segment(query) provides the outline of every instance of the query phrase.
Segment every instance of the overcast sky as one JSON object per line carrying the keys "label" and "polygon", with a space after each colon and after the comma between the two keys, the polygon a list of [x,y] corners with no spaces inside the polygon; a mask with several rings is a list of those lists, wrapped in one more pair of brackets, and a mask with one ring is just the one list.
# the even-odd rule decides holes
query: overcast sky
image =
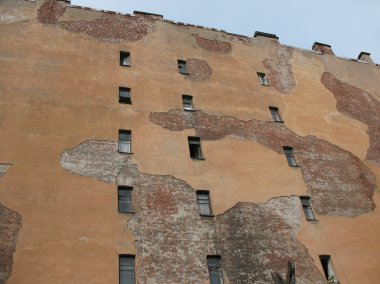
{"label": "overcast sky", "polygon": [[252,36],[256,30],[278,35],[281,43],[298,47],[310,49],[313,43],[317,41],[331,45],[336,55],[356,59],[361,51],[369,52],[376,63],[380,63],[380,0],[319,0],[313,1],[305,0],[211,0],[82,0],[71,0],[71,4],[132,14],[134,10],[161,14],[166,19],[220,29],[233,33]]}

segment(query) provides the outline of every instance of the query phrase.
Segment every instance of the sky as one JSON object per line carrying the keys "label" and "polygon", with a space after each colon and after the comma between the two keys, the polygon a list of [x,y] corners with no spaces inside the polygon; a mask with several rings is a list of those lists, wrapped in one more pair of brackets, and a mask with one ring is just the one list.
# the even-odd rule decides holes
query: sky
{"label": "sky", "polygon": [[331,45],[335,55],[356,59],[360,52],[363,51],[371,53],[372,60],[376,63],[380,63],[380,0],[319,0],[315,1],[303,0],[186,0],[71,0],[71,4],[132,14],[134,10],[159,14],[163,15],[165,19],[225,30],[229,32],[253,37],[254,31],[259,31],[276,34],[282,44],[309,49],[315,41]]}

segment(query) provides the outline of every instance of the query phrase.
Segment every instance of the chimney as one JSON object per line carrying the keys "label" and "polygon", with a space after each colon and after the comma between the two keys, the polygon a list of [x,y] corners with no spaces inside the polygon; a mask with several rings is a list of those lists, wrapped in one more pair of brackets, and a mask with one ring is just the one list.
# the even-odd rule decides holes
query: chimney
{"label": "chimney", "polygon": [[331,48],[331,46],[323,43],[318,42],[314,42],[313,47],[312,45],[312,50],[322,52],[320,53],[325,54],[334,55],[334,53]]}
{"label": "chimney", "polygon": [[279,37],[278,38],[275,34],[265,33],[266,32],[255,31],[254,36],[254,38],[258,38],[259,40],[259,38],[274,39],[278,41]]}
{"label": "chimney", "polygon": [[374,63],[371,58],[370,55],[371,54],[367,52],[363,52],[363,51],[359,54],[358,59],[359,60],[370,63],[374,64],[372,63]]}

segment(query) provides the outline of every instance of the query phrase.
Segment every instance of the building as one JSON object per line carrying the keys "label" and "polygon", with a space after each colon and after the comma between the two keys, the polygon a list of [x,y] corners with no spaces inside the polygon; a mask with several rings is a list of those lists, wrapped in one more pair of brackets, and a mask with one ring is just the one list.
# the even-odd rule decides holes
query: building
{"label": "building", "polygon": [[297,283],[351,283],[380,283],[380,215],[378,210],[380,173],[380,67],[363,51],[357,60],[337,57],[329,45],[315,42],[311,51],[283,45],[275,35],[258,32],[251,38],[214,29],[164,20],[162,16],[138,12],[128,15],[73,6],[67,1],[41,0],[37,1],[1,0],[0,78],[0,282],[9,284],[110,283],[121,283],[210,283],[249,283],[273,283],[271,273],[278,272],[285,278],[288,260],[294,263]]}

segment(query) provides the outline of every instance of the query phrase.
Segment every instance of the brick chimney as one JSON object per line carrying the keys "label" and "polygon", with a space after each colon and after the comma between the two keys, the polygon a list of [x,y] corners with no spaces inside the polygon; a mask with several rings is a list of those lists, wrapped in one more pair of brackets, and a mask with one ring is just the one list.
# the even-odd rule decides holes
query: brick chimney
{"label": "brick chimney", "polygon": [[321,52],[323,54],[327,54],[334,55],[334,53],[331,48],[331,46],[323,43],[318,42],[314,42],[313,47],[312,45],[312,50]]}
{"label": "brick chimney", "polygon": [[358,59],[359,60],[364,61],[370,63],[374,64],[372,63],[374,63],[371,58],[370,55],[371,54],[367,52],[363,52],[363,51],[359,54]]}

